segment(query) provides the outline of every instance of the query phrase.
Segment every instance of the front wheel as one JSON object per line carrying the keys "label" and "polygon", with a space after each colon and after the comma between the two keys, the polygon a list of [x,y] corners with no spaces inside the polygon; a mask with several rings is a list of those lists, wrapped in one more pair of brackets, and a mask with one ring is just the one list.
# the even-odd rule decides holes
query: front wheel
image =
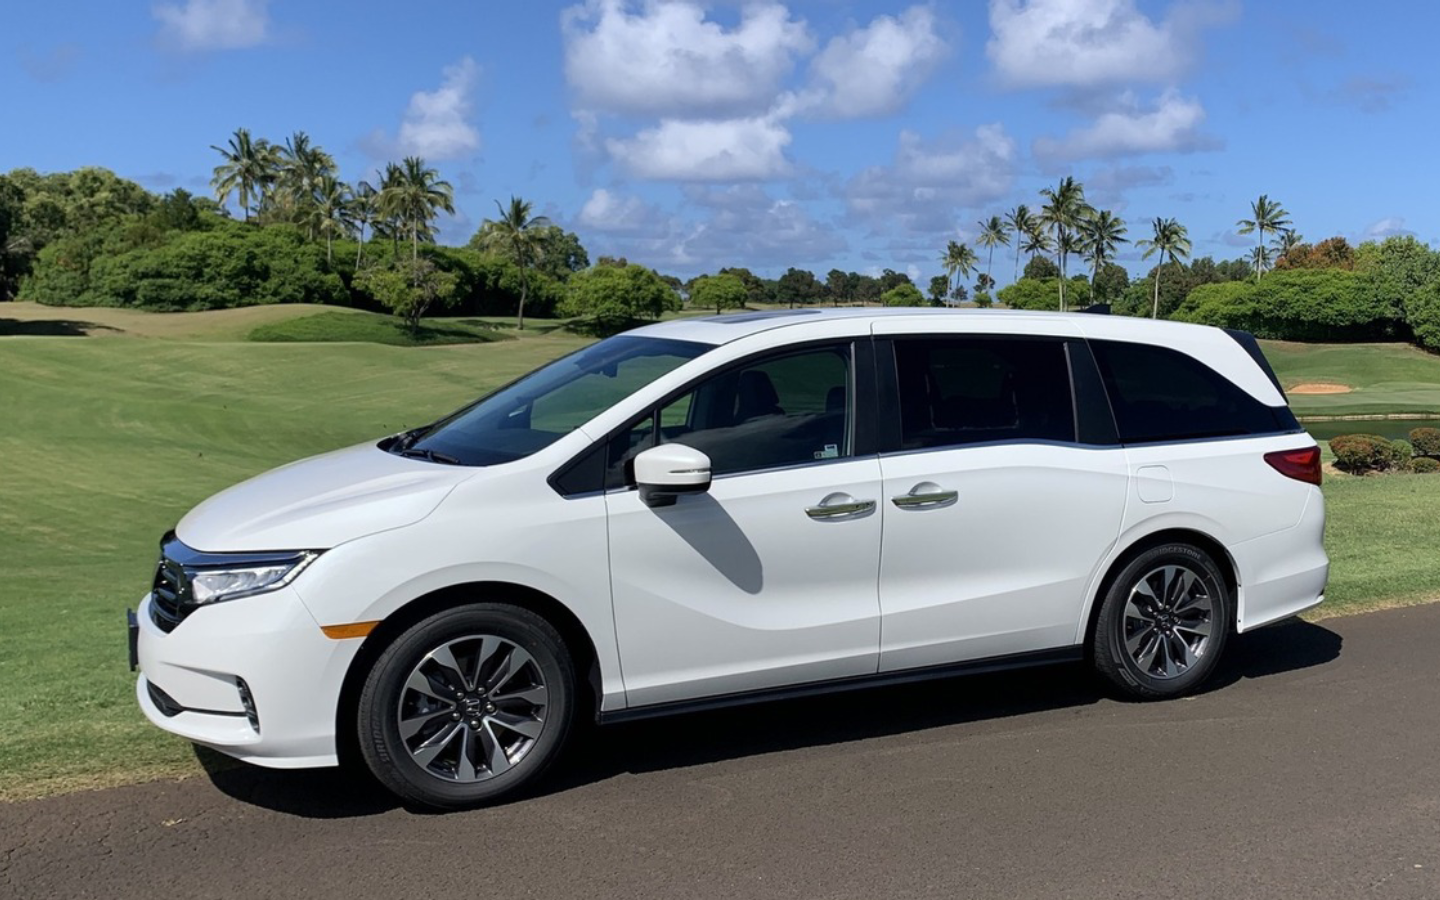
{"label": "front wheel", "polygon": [[1213,559],[1206,552],[1185,543],[1159,545],[1140,554],[1119,573],[1102,601],[1092,647],[1096,669],[1123,692],[1138,699],[1161,699],[1182,695],[1199,687],[1215,670],[1234,619],[1233,602],[1227,583]]}
{"label": "front wheel", "polygon": [[361,752],[370,770],[390,791],[410,802],[441,809],[469,808],[498,800],[534,783],[558,756],[571,730],[575,691],[574,667],[562,638],[545,619],[526,609],[501,604],[479,603],[439,613],[410,628],[385,649],[369,674],[360,697],[357,723]]}

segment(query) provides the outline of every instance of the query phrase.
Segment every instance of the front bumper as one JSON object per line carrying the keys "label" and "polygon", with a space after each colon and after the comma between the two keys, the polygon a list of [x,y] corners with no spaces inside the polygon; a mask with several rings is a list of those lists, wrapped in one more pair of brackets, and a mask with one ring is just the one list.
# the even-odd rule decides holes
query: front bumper
{"label": "front bumper", "polygon": [[272,767],[293,768],[336,764],[336,707],[345,674],[361,640],[329,640],[291,587],[256,596],[220,603],[195,611],[168,634],[154,624],[149,594],[140,603],[136,646],[140,671],[136,689],[137,700],[147,719],[162,729],[244,761]]}

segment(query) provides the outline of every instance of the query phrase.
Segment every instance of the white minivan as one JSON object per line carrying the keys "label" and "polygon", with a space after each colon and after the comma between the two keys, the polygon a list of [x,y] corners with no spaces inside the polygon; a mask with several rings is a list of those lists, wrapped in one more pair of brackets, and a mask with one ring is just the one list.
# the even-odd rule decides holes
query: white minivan
{"label": "white minivan", "polygon": [[587,346],[426,427],[286,465],[218,494],[191,511],[163,541],[153,585],[130,622],[140,708],[159,727],[246,761],[277,768],[333,765],[353,748],[385,786],[410,802],[447,809],[481,804],[531,784],[552,764],[581,717],[602,723],[770,698],[1085,658],[1123,694],[1167,698],[1196,689],[1214,670],[1228,638],[1319,604],[1327,579],[1319,449],[1291,414],[1279,384],[1251,335],[1212,328],[1106,316],[983,311],[851,310],[744,313],[655,324]]}

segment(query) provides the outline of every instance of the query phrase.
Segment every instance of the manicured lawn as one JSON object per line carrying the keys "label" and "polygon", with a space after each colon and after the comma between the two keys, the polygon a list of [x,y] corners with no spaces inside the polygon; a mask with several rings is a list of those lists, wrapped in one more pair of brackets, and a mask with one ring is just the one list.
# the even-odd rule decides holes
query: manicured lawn
{"label": "manicured lawn", "polygon": [[[275,308],[164,316],[126,311],[46,310],[33,315],[0,306],[0,321],[92,321],[98,311],[115,331],[93,331],[91,337],[2,337],[0,346],[0,560],[0,800],[198,772],[190,746],[145,724],[133,701],[133,676],[126,670],[122,612],[146,591],[158,537],[195,503],[222,487],[295,458],[383,435],[430,420],[522,372],[587,342],[537,321],[518,340],[412,349],[361,343],[246,343],[245,336],[266,322],[295,321],[295,311]],[[1331,479],[1327,485],[1332,559],[1331,612],[1431,598],[1440,593],[1440,555],[1432,546],[1440,528],[1440,475]],[[1286,377],[1324,380],[1299,354],[1281,352],[1276,362]],[[1364,353],[1345,347],[1353,361],[1346,371],[1363,369]],[[1429,364],[1429,358],[1395,363],[1388,360],[1370,368]],[[318,310],[299,310],[299,324]]]}
{"label": "manicured lawn", "polygon": [[1407,344],[1307,344],[1265,341],[1262,348],[1286,388],[1305,383],[1328,383],[1349,385],[1353,392],[1341,394],[1291,394],[1291,407],[1298,416],[1329,416],[1391,414],[1428,414],[1440,417],[1440,355],[1428,353]]}
{"label": "manicured lawn", "polygon": [[478,319],[464,320],[447,319],[426,321],[413,333],[402,321],[393,316],[367,312],[323,312],[308,316],[267,323],[254,328],[248,335],[248,340],[260,342],[302,342],[313,343],[364,342],[396,346],[411,346],[489,342],[509,338],[497,327]]}

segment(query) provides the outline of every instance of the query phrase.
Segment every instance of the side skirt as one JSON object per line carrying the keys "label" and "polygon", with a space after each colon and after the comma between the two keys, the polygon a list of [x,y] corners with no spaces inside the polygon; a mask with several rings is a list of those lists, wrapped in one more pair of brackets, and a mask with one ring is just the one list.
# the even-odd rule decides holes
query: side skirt
{"label": "side skirt", "polygon": [[1002,656],[957,663],[752,691],[677,701],[598,713],[597,720],[602,725],[621,723],[666,716],[707,711],[755,703],[795,699],[833,693],[1039,666],[1082,661],[1084,657],[1084,646],[1077,646]]}

